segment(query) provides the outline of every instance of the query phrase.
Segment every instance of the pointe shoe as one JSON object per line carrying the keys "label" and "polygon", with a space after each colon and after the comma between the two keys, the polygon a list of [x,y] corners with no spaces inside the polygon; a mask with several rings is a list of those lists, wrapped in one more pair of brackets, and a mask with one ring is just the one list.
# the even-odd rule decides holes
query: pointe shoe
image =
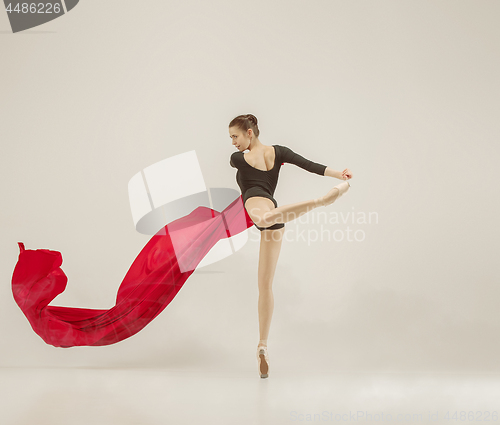
{"label": "pointe shoe", "polygon": [[266,378],[268,377],[269,369],[269,360],[268,351],[266,346],[258,346],[257,352],[259,376],[262,378]]}
{"label": "pointe shoe", "polygon": [[[326,206],[331,204],[338,200],[338,199],[350,189],[350,183],[347,181],[345,181],[331,189],[328,193],[328,194],[320,198],[323,206]],[[329,200],[336,192],[338,192],[338,196],[334,199],[333,200]]]}

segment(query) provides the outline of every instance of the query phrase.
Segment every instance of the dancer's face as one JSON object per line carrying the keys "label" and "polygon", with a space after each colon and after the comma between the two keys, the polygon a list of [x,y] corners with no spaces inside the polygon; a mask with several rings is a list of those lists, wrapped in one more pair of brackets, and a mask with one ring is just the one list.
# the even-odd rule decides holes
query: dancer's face
{"label": "dancer's face", "polygon": [[239,151],[243,151],[249,148],[250,140],[252,130],[250,129],[248,130],[247,134],[243,133],[242,131],[235,127],[230,127],[229,129],[229,133],[231,140],[232,138],[232,143]]}

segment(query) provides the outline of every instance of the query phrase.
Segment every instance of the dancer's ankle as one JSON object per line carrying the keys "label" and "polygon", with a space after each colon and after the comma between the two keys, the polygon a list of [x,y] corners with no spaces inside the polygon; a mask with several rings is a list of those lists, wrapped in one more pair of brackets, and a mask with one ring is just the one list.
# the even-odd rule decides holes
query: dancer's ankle
{"label": "dancer's ankle", "polygon": [[326,206],[325,205],[324,197],[321,197],[314,199],[314,202],[315,208],[322,206]]}
{"label": "dancer's ankle", "polygon": [[263,340],[261,340],[263,339],[259,340],[259,342],[258,346],[263,346],[267,347],[267,339]]}

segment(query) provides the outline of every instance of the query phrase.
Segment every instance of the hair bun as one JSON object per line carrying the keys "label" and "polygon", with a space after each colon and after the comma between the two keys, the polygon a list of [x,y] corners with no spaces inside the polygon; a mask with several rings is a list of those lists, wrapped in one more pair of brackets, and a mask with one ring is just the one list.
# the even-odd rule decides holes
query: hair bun
{"label": "hair bun", "polygon": [[254,125],[257,125],[257,119],[254,115],[250,114],[247,114],[247,119],[251,121]]}
{"label": "hair bun", "polygon": [[251,128],[257,138],[260,133],[257,125],[258,121],[256,117],[252,114],[242,114],[232,119],[229,124],[229,128],[233,127],[237,127],[241,132],[247,132]]}

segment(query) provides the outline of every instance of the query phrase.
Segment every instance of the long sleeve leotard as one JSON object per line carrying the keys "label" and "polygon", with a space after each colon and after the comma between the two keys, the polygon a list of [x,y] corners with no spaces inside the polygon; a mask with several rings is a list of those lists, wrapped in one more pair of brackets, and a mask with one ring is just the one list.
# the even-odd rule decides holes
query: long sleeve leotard
{"label": "long sleeve leotard", "polygon": [[275,159],[273,168],[266,171],[260,170],[248,164],[244,158],[243,152],[239,151],[231,154],[230,161],[230,165],[238,170],[236,174],[236,181],[240,188],[244,203],[249,198],[255,196],[262,196],[271,199],[277,208],[277,202],[273,197],[277,184],[281,166],[285,163],[291,163],[312,173],[323,175],[327,166],[311,161],[296,153],[286,146],[276,145],[272,145],[275,150]]}

